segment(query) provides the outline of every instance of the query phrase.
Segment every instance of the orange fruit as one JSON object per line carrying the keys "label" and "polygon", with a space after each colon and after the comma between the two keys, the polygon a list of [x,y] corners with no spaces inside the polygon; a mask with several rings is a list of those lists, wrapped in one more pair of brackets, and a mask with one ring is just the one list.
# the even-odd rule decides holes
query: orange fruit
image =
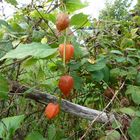
{"label": "orange fruit", "polygon": [[49,103],[45,109],[45,115],[48,119],[52,119],[56,117],[59,113],[60,112],[60,108],[59,104],[55,103]]}
{"label": "orange fruit", "polygon": [[[66,44],[65,55],[65,61],[69,62],[72,57],[73,57],[74,53],[74,48],[72,44]],[[63,60],[64,48],[64,44],[60,44],[59,46],[59,50],[60,56]]]}

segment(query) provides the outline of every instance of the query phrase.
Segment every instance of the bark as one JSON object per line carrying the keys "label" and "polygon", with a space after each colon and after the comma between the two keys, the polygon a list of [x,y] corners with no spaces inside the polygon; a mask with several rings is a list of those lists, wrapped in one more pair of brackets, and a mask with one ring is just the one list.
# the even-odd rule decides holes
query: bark
{"label": "bark", "polygon": [[[98,122],[105,123],[114,121],[115,118],[113,114],[108,114],[104,112],[93,109],[76,104],[73,103],[64,99],[62,99],[61,103],[61,107],[62,111],[69,113],[78,117],[83,118],[89,120],[94,120],[98,115],[99,117],[95,120]],[[22,86],[15,82],[12,82],[11,87],[11,88],[10,92],[20,96],[24,96],[25,98],[29,98],[38,102],[42,102],[44,104],[48,104],[50,102],[58,102],[58,98],[55,96],[48,93],[44,93],[38,90],[32,89],[25,86]]]}

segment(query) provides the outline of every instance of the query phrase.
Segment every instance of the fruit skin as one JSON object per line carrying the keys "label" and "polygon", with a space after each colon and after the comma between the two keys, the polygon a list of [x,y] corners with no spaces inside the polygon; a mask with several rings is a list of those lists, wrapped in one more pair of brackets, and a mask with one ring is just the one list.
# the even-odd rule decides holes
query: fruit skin
{"label": "fruit skin", "polygon": [[56,22],[56,26],[58,31],[62,31],[66,29],[69,25],[70,22],[68,14],[64,13],[59,13],[57,16]]}
{"label": "fruit skin", "polygon": [[73,77],[72,77],[68,75],[64,75],[66,76],[62,76],[60,79],[58,84],[59,88],[63,94],[67,97],[71,94],[70,93],[74,86],[74,82]]}
{"label": "fruit skin", "polygon": [[[73,57],[74,53],[74,48],[72,44],[66,44],[65,55],[65,61],[69,62],[72,57]],[[65,44],[61,44],[60,43],[59,48],[60,57],[63,59],[64,45]]]}
{"label": "fruit skin", "polygon": [[60,112],[60,108],[59,104],[55,103],[49,103],[45,109],[45,115],[48,119],[52,119],[56,117],[59,113]]}

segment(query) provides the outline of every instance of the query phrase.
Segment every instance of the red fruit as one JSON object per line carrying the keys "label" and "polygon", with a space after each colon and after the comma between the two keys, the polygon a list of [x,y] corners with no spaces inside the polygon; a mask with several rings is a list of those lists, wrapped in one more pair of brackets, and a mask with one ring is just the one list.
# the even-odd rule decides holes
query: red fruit
{"label": "red fruit", "polygon": [[60,31],[61,31],[67,28],[68,27],[70,22],[68,14],[64,13],[59,13],[57,16],[56,22],[56,26],[59,32]]}
{"label": "red fruit", "polygon": [[[70,61],[71,57],[72,58],[74,54],[74,48],[72,44],[66,44],[65,55],[65,61],[68,61],[66,62]],[[62,58],[63,59],[64,45],[65,44],[60,44],[59,47],[59,51],[60,55]]]}
{"label": "red fruit", "polygon": [[58,85],[61,91],[66,97],[70,95],[70,93],[74,86],[74,82],[73,77],[72,77],[68,75],[64,75],[66,76],[62,76],[59,81],[59,84]]}
{"label": "red fruit", "polygon": [[60,107],[59,104],[55,103],[57,104],[51,103],[49,103],[45,109],[45,115],[48,119],[52,119],[58,115],[60,111]]}

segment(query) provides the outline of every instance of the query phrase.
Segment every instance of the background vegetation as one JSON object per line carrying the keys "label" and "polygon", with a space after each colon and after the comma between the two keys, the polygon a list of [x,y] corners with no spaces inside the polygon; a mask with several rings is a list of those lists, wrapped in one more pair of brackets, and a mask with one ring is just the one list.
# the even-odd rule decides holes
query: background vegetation
{"label": "background vegetation", "polygon": [[46,105],[26,98],[13,89],[11,89],[11,85],[16,81],[22,85],[26,85],[29,89],[24,94],[36,89],[40,91],[54,95],[58,97],[61,93],[58,87],[58,81],[63,72],[63,65],[58,53],[58,48],[59,44],[63,43],[64,35],[57,32],[55,25],[56,19],[56,15],[61,11],[65,11],[69,13],[71,20],[69,31],[69,36],[68,40],[73,44],[75,50],[74,59],[68,63],[69,69],[69,74],[73,76],[75,82],[73,92],[71,96],[68,100],[74,103],[94,109],[102,111],[114,96],[114,99],[108,108],[106,108],[105,112],[114,114],[116,119],[114,122],[98,123],[94,123],[90,132],[86,135],[85,140],[129,140],[140,140],[140,135],[139,131],[140,125],[140,53],[140,1],[138,0],[137,4],[130,12],[131,1],[123,0],[117,0],[112,4],[107,3],[105,9],[100,13],[99,20],[93,19],[87,15],[80,13],[76,14],[77,9],[78,10],[88,5],[80,2],[80,0],[50,0],[39,3],[35,0],[29,5],[18,8],[18,3],[14,0],[5,0],[9,3],[17,8],[17,10],[12,17],[6,20],[0,20],[0,121],[0,138],[6,140],[14,139],[37,140],[78,140],[84,135],[90,123],[88,120],[71,115],[61,111],[58,117],[52,120],[48,120],[44,115],[44,110]]}

